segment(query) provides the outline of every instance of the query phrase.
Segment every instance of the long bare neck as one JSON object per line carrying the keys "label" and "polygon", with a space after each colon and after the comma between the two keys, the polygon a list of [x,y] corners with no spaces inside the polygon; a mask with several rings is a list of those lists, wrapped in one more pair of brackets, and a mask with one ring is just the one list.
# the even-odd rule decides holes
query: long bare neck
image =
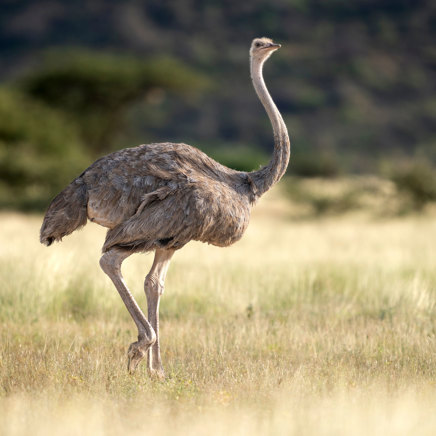
{"label": "long bare neck", "polygon": [[273,185],[279,181],[284,174],[288,165],[290,157],[290,142],[287,129],[282,117],[271,97],[266,87],[263,77],[262,71],[264,62],[251,59],[251,76],[255,90],[268,115],[272,125],[274,136],[274,149],[272,158],[268,164],[257,171],[250,172],[250,176],[256,189],[256,196],[260,196],[270,189]]}

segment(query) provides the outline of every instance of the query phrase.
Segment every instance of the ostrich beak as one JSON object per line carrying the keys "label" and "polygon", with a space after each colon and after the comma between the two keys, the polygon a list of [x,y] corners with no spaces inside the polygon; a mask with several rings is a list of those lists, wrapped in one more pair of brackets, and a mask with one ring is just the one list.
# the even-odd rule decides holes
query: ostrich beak
{"label": "ostrich beak", "polygon": [[269,43],[269,44],[264,46],[265,49],[273,49],[275,50],[281,47],[281,44],[273,43]]}

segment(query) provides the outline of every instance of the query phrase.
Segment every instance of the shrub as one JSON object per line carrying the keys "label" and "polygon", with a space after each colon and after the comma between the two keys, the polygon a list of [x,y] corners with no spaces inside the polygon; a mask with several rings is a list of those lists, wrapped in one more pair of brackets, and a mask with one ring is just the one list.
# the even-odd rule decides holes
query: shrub
{"label": "shrub", "polygon": [[289,172],[294,175],[304,177],[319,177],[330,178],[338,176],[340,172],[337,161],[327,154],[313,152],[313,153],[306,152],[304,153],[297,153],[291,156],[291,163]]}
{"label": "shrub", "polygon": [[410,201],[412,202],[412,206],[419,210],[423,208],[428,203],[432,201],[436,201],[436,172],[430,165],[425,162],[414,162],[409,164],[403,165],[391,172],[391,178],[396,185],[399,191],[405,193]]}
{"label": "shrub", "polygon": [[284,184],[289,198],[296,203],[308,207],[310,215],[316,216],[341,214],[360,207],[359,197],[364,187],[359,187],[336,180],[330,184],[323,183],[322,179],[318,180],[314,179],[307,180],[291,177],[287,177]]}
{"label": "shrub", "polygon": [[192,91],[208,85],[206,79],[176,59],[165,57],[153,58],[146,61],[134,57],[90,51],[82,49],[76,49],[61,53],[54,51],[48,55],[41,69],[32,73],[20,81],[20,85],[24,92],[36,99],[66,114],[74,120],[85,143],[97,154],[110,150],[113,139],[123,128],[124,117],[127,110],[134,102],[156,89],[162,89],[180,92]]}
{"label": "shrub", "polygon": [[88,160],[74,125],[54,111],[42,104],[34,101],[16,91],[0,88],[0,207],[17,208],[30,210],[35,209],[41,209],[47,206],[48,201],[67,183],[84,168]]}
{"label": "shrub", "polygon": [[260,150],[255,148],[238,144],[234,144],[233,146],[225,145],[227,146],[218,146],[215,148],[208,147],[205,152],[220,163],[230,168],[241,171],[250,171],[259,169],[263,165],[264,165],[269,161],[269,157],[265,153]]}

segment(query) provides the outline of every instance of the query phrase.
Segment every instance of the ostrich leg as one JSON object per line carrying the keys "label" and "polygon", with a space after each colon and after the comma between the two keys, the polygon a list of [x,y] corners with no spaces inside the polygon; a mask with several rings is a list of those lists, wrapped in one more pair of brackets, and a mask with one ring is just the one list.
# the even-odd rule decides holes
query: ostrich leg
{"label": "ostrich leg", "polygon": [[161,361],[159,339],[159,307],[160,297],[164,291],[164,282],[171,258],[175,250],[166,250],[158,249],[155,253],[153,264],[150,271],[145,279],[144,288],[147,299],[148,311],[148,319],[156,334],[156,340],[153,345],[149,348],[148,355],[148,366],[150,374],[154,374],[161,378],[165,377]]}
{"label": "ostrich leg", "polygon": [[127,251],[116,249],[111,249],[102,256],[100,260],[100,266],[113,282],[136,325],[138,330],[138,341],[131,344],[128,350],[128,370],[131,374],[135,371],[139,363],[145,356],[150,346],[154,344],[156,340],[156,334],[139,307],[126,285],[121,273],[121,264],[131,253]]}

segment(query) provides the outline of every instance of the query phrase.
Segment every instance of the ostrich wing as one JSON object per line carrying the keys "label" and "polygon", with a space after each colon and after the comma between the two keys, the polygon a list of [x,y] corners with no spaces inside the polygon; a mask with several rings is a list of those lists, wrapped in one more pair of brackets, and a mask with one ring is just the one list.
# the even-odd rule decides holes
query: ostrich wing
{"label": "ostrich wing", "polygon": [[190,207],[194,202],[187,189],[178,189],[168,186],[164,186],[143,196],[142,201],[135,214],[108,231],[103,249],[103,253],[115,246],[133,251],[149,251],[158,248],[180,248],[193,238],[192,230],[195,219],[195,208]]}

